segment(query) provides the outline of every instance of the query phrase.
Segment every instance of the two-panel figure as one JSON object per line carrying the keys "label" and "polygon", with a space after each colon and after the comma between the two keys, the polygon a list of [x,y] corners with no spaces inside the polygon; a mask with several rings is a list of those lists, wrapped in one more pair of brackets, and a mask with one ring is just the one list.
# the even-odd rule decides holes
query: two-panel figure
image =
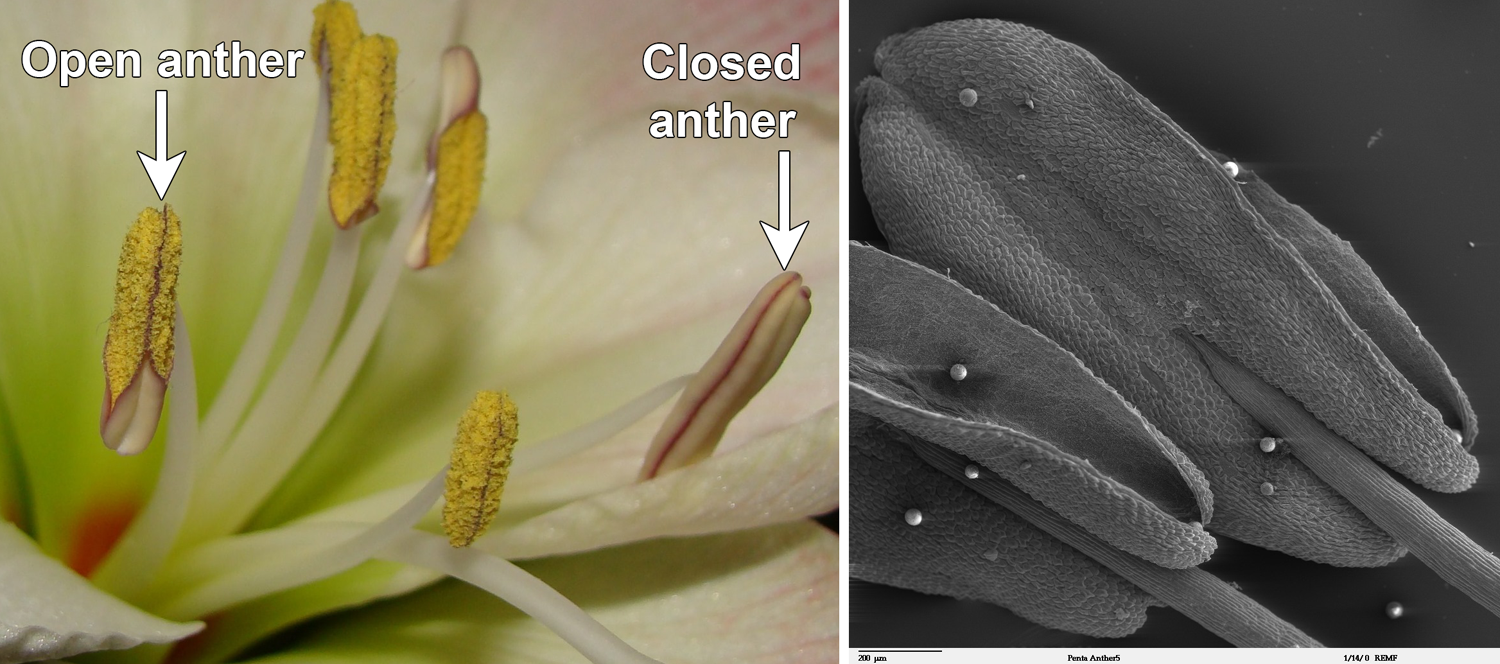
{"label": "two-panel figure", "polygon": [[1500,641],[1500,454],[1480,434],[1500,402],[1500,4],[1322,0],[1274,4],[1138,0],[434,0],[11,0],[0,23],[0,660],[0,664],[700,664],[1195,662],[1488,662]]}

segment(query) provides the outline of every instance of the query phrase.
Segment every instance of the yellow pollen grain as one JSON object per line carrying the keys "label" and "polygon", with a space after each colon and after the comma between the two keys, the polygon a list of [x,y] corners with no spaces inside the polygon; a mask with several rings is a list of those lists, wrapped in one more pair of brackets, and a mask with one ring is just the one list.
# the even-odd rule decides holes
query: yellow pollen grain
{"label": "yellow pollen grain", "polygon": [[342,228],[347,228],[375,214],[378,210],[375,200],[384,182],[391,159],[391,150],[396,128],[394,109],[397,48],[395,40],[382,35],[370,35],[360,39],[353,45],[343,66],[333,72],[334,83],[331,87],[330,141],[333,147],[334,161],[329,186],[330,210],[335,222]]}
{"label": "yellow pollen grain", "polygon": [[322,49],[326,44],[328,51],[328,64],[331,70],[336,71],[345,60],[354,43],[363,36],[355,9],[349,3],[338,0],[328,0],[313,9],[315,21],[311,37],[312,53],[321,58]]}
{"label": "yellow pollen grain", "polygon": [[450,468],[446,477],[443,527],[453,548],[466,547],[483,534],[497,513],[518,435],[517,408],[505,392],[481,391],[476,396],[460,421],[451,456]]}
{"label": "yellow pollen grain", "polygon": [[118,264],[114,306],[111,316],[103,356],[111,407],[133,379],[144,360],[149,359],[151,368],[164,380],[169,378],[173,366],[176,290],[182,247],[180,220],[169,204],[160,211],[150,207],[142,211],[127,233]]}
{"label": "yellow pollen grain", "polygon": [[487,119],[481,112],[473,111],[454,121],[441,135],[438,146],[432,210],[428,227],[427,244],[429,266],[441,264],[449,258],[466,230],[476,210],[484,177],[487,137]]}

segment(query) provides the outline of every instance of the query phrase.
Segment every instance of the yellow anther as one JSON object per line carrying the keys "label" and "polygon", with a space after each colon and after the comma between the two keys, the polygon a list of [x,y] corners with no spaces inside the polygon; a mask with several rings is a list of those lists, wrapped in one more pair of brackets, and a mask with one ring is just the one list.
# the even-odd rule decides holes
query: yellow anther
{"label": "yellow anther", "polygon": [[483,534],[497,513],[518,433],[517,408],[505,392],[481,391],[476,396],[460,421],[451,456],[450,466],[446,479],[443,527],[453,547],[466,547]]}
{"label": "yellow anther", "polygon": [[452,47],[443,55],[442,80],[438,127],[429,146],[429,166],[434,172],[433,198],[413,236],[407,255],[407,264],[415,270],[440,264],[449,258],[466,230],[477,208],[484,173],[487,139],[487,118],[477,110],[480,85],[477,64],[468,48]]}
{"label": "yellow anther", "polygon": [[[325,68],[336,71],[346,58],[351,48],[363,35],[354,6],[340,0],[328,0],[313,9],[315,20],[311,38],[312,51]],[[326,45],[326,58],[323,50]]]}
{"label": "yellow anther", "polygon": [[441,264],[449,258],[466,230],[477,208],[483,180],[487,137],[487,119],[481,112],[474,111],[458,119],[443,132],[438,144],[436,171],[431,207],[418,230],[408,255],[408,265],[417,269]]}
{"label": "yellow anther", "polygon": [[169,204],[161,210],[149,208],[142,211],[127,233],[118,266],[114,306],[110,320],[103,355],[106,384],[104,402],[101,411],[101,434],[106,445],[122,454],[134,454],[143,450],[154,434],[159,417],[166,384],[173,368],[176,291],[182,248],[180,220]]}
{"label": "yellow anther", "polygon": [[797,272],[783,272],[765,285],[709,360],[688,384],[654,438],[639,474],[641,480],[649,479],[661,473],[698,462],[712,453],[731,421],[774,375],[782,364],[810,314],[810,292]]}
{"label": "yellow anther", "polygon": [[391,149],[396,129],[394,110],[397,46],[393,39],[380,35],[360,37],[352,46],[344,62],[332,72],[330,140],[333,147],[334,161],[329,186],[330,210],[334,220],[341,228],[347,228],[375,214],[379,210],[375,200],[384,182],[391,159]]}

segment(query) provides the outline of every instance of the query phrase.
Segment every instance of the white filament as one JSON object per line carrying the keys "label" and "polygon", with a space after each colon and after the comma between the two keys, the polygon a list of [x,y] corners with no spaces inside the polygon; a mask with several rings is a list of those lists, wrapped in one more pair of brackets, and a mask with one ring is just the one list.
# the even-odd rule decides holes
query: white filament
{"label": "white filament", "polygon": [[557,436],[519,448],[515,453],[511,473],[524,472],[543,467],[580,452],[611,438],[641,419],[663,404],[682,389],[692,378],[694,374],[688,374],[667,381],[594,421]]}
{"label": "white filament", "polygon": [[[322,512],[303,520],[274,528],[214,539],[183,551],[173,559],[172,587],[159,589],[163,594],[183,594],[196,587],[218,582],[217,578],[227,567],[230,575],[239,574],[238,568],[259,565],[263,558],[296,561],[324,548],[321,543],[341,541],[352,537],[377,515],[388,513],[402,504],[411,505],[410,496],[420,492],[421,482],[385,490]],[[635,423],[671,398],[692,376],[688,375],[668,380],[595,420],[575,429],[517,450],[511,469],[512,476],[537,469],[583,451],[612,437]],[[255,578],[271,578],[275,573],[256,573]],[[252,592],[245,588],[236,592],[237,596]],[[254,591],[253,597],[272,591]]]}
{"label": "white filament", "polygon": [[440,536],[414,531],[403,533],[377,554],[379,558],[423,567],[457,578],[499,597],[546,626],[595,664],[660,664],[634,649],[549,585],[510,562],[474,549],[454,549]]}
{"label": "white filament", "polygon": [[270,394],[277,385],[274,381],[255,408],[273,399],[281,410],[270,413],[281,427],[253,432],[242,431],[234,446],[225,452],[221,466],[223,472],[236,475],[231,510],[219,513],[226,526],[240,527],[298,462],[337,409],[364,360],[389,307],[399,278],[404,272],[400,239],[410,233],[426,204],[433,182],[429,177],[405,212],[386,247],[379,266],[364,293],[355,314],[329,358],[328,351],[332,334],[343,317],[343,300],[335,311],[321,312],[328,320],[328,337],[321,346],[300,356],[293,352],[288,352],[288,360],[300,363],[304,370],[298,373],[298,393],[285,397]]}
{"label": "white filament", "polygon": [[443,494],[447,470],[445,466],[408,501],[381,521],[329,546],[289,555],[263,557],[257,564],[242,566],[190,589],[165,602],[164,614],[196,616],[208,615],[251,599],[311,583],[348,570],[371,558],[373,554],[399,535],[415,526]]}
{"label": "white filament", "polygon": [[194,360],[182,308],[177,306],[174,336],[175,358],[171,385],[171,402],[162,465],[151,498],[93,576],[94,583],[127,600],[136,599],[154,577],[175,541],[186,514],[195,476],[194,455],[198,433],[198,406]]}
{"label": "white filament", "polygon": [[268,458],[280,453],[277,444],[286,431],[288,413],[295,412],[303,402],[337,332],[351,290],[358,262],[362,226],[335,232],[322,275],[303,323],[276,372],[228,447],[223,449],[204,486],[212,489],[201,492],[203,511],[195,515],[193,534],[197,539],[236,532],[259,505],[259,500],[244,500],[245,485],[263,474]]}
{"label": "white filament", "polygon": [[319,100],[296,206],[278,262],[258,313],[231,369],[202,424],[199,453],[201,461],[212,461],[239,421],[262,375],[291,303],[295,286],[301,273],[310,242],[314,220],[322,198],[329,123],[329,94],[325,74],[319,87]]}

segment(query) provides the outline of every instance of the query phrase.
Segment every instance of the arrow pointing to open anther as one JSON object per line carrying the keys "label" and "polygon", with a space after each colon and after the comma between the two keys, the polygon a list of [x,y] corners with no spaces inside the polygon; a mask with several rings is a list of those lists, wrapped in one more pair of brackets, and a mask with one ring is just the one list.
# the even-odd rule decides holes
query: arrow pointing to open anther
{"label": "arrow pointing to open anther", "polygon": [[185,154],[185,150],[169,158],[167,156],[167,90],[157,90],[155,94],[155,144],[156,154],[155,158],[138,151],[138,155],[158,195],[159,200],[163,200]]}
{"label": "arrow pointing to open anther", "polygon": [[790,150],[780,150],[779,155],[779,228],[760,221],[762,228],[783,270],[787,269],[795,251],[810,222],[806,221],[794,228],[790,228]]}

